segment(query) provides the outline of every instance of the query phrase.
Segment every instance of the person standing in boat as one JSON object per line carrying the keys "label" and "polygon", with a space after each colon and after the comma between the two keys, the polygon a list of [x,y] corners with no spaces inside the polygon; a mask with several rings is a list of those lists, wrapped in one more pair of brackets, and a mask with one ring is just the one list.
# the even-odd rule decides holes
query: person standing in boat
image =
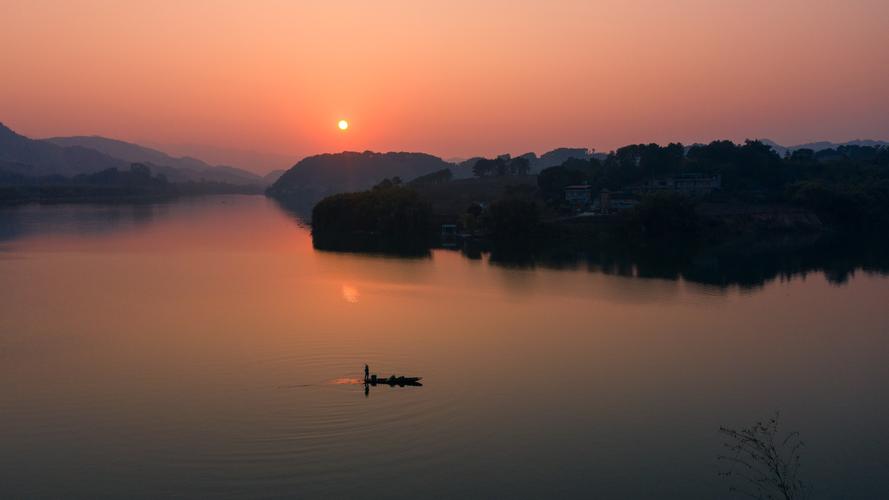
{"label": "person standing in boat", "polygon": [[364,380],[365,384],[367,384],[369,380],[369,368],[367,364],[365,364],[364,371]]}

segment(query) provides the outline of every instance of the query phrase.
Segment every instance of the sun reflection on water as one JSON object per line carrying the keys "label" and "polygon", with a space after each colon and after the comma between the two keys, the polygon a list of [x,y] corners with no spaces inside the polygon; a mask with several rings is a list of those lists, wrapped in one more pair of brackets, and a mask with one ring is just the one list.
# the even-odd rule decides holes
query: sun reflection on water
{"label": "sun reflection on water", "polygon": [[347,284],[343,284],[341,288],[342,297],[346,302],[353,303],[358,303],[360,296],[359,290],[353,286]]}

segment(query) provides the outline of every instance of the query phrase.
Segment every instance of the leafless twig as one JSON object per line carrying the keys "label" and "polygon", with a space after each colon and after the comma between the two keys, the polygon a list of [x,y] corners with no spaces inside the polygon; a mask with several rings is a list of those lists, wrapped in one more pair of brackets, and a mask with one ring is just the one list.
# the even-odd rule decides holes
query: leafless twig
{"label": "leafless twig", "polygon": [[805,498],[807,489],[799,477],[800,461],[800,451],[804,444],[800,439],[798,432],[789,432],[781,439],[779,429],[779,416],[776,412],[775,416],[763,422],[757,422],[748,428],[734,429],[720,427],[720,433],[726,437],[725,447],[728,453],[717,457],[728,466],[720,475],[732,481],[731,491],[756,499],[765,500],[779,499],[790,500],[797,500]]}

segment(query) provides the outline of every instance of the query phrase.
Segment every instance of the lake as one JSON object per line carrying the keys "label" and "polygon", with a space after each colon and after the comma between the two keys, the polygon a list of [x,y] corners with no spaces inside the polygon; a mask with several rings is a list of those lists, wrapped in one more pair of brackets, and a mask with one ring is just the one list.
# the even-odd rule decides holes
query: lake
{"label": "lake", "polygon": [[[803,436],[802,475],[818,498],[884,498],[889,490],[889,276],[852,265],[842,279],[816,270],[777,271],[765,279],[710,282],[685,277],[651,278],[630,269],[619,273],[597,266],[502,265],[441,248],[414,259],[316,251],[306,226],[272,201],[258,196],[216,196],[142,205],[34,205],[0,210],[0,496],[7,498],[257,498],[280,497],[319,498],[728,498],[729,482],[720,476],[721,426],[742,427],[780,412],[780,425]],[[358,383],[365,361],[374,373],[423,376],[423,387],[365,387]]]}

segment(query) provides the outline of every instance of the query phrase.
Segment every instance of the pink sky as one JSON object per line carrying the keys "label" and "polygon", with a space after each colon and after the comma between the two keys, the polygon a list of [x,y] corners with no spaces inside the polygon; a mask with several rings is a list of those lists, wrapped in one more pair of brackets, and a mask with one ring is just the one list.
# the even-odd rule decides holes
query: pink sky
{"label": "pink sky", "polygon": [[[548,150],[560,146],[585,146],[604,151],[633,142],[701,142],[721,138],[767,137],[788,145],[816,140],[889,139],[889,2],[882,0],[818,0],[462,1],[158,1],[1,0],[3,13],[0,34],[0,121],[30,137],[95,134],[150,144],[194,144],[278,154],[295,159],[311,154],[352,149],[425,151],[446,157]],[[343,134],[335,126],[340,117],[349,120],[352,128]],[[287,165],[251,165],[258,171]]]}

